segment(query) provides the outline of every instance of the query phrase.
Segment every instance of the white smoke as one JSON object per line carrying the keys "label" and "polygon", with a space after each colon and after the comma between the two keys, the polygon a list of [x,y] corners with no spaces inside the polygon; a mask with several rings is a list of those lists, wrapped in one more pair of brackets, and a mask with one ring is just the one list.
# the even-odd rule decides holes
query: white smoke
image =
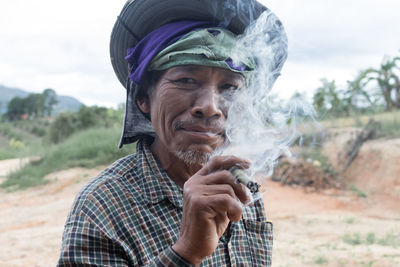
{"label": "white smoke", "polygon": [[[310,120],[312,127],[319,127],[314,118],[315,112],[312,106],[300,97],[294,97],[285,103],[276,103],[275,99],[271,94],[271,89],[278,76],[287,56],[287,38],[281,22],[271,11],[267,10],[245,30],[244,34],[238,37],[236,52],[237,58],[232,57],[233,61],[239,64],[240,58],[244,51],[254,57],[257,64],[256,70],[247,87],[235,93],[232,104],[229,109],[226,132],[231,145],[216,153],[224,155],[233,155],[251,160],[252,164],[250,171],[250,177],[260,183],[260,177],[271,175],[278,159],[283,153],[290,154],[289,147],[297,140],[302,140],[298,125]],[[265,174],[261,176],[254,176],[259,173]]]}

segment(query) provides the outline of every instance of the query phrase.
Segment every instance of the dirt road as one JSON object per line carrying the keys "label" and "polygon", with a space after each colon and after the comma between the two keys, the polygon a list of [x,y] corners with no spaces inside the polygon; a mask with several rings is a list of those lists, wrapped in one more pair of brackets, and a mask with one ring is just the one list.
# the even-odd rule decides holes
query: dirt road
{"label": "dirt road", "polygon": [[30,158],[22,158],[20,159],[15,159],[1,160],[0,163],[0,179],[5,176],[12,171],[13,171],[17,170],[30,161]]}
{"label": "dirt road", "polygon": [[[383,196],[369,196],[365,198],[359,198],[353,193],[333,191],[322,193],[306,193],[301,189],[281,186],[275,183],[268,182],[265,187],[264,200],[269,217],[274,223],[275,236],[273,258],[273,266],[400,266],[400,209],[398,200]],[[45,185],[23,191],[8,193],[3,190],[0,191],[0,266],[55,266],[58,257],[64,223],[75,196],[79,189],[103,168],[92,169],[75,168],[51,174],[47,178],[50,182]]]}

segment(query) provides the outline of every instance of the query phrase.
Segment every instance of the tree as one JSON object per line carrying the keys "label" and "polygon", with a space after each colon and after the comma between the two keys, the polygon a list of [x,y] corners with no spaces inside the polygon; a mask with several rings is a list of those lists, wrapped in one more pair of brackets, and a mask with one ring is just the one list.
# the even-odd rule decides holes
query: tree
{"label": "tree", "polygon": [[44,115],[51,116],[54,106],[58,103],[57,96],[56,92],[52,89],[48,88],[49,89],[45,89],[42,94],[43,94],[44,98]]}
{"label": "tree", "polygon": [[31,117],[37,118],[38,117],[42,117],[44,113],[44,104],[45,100],[43,95],[41,94],[31,94],[27,96],[26,101],[26,106],[28,115]]}
{"label": "tree", "polygon": [[380,68],[376,69],[372,68],[368,68],[360,73],[358,79],[361,86],[365,87],[372,82],[376,82],[385,103],[385,109],[389,111],[396,109],[400,109],[400,81],[399,77],[397,73],[400,71],[400,67],[398,63],[400,62],[400,57],[396,57],[392,58],[388,57],[384,57],[381,64]]}
{"label": "tree", "polygon": [[13,120],[20,119],[20,118],[23,114],[27,113],[26,100],[25,98],[15,97],[8,103],[8,108],[7,117],[11,120]]}
{"label": "tree", "polygon": [[[354,80],[355,81],[347,81],[347,84],[349,89],[347,92],[347,97],[349,104],[351,104],[354,108],[358,108],[363,105],[371,106],[375,105],[376,101],[376,99],[374,102],[375,95],[377,95],[371,92],[366,89],[366,85],[364,80],[365,78],[365,74],[362,70],[358,75]],[[361,102],[366,102],[364,103],[359,103]]]}
{"label": "tree", "polygon": [[8,105],[8,111],[7,115],[10,120],[16,120],[21,119],[22,114],[26,114],[32,118],[43,117],[44,115],[51,116],[54,106],[54,105],[58,103],[57,98],[56,92],[52,89],[45,89],[41,94],[37,93],[33,93],[24,98],[20,98],[16,97],[11,100]]}

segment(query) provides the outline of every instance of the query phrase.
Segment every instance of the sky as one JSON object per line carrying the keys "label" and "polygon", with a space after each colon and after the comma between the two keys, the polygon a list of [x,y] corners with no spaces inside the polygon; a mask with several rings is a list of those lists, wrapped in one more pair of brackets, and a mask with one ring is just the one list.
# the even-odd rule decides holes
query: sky
{"label": "sky", "polygon": [[[41,92],[47,88],[54,88],[58,94],[73,96],[87,105],[98,105],[114,107],[125,101],[125,90],[114,74],[109,57],[109,40],[112,28],[125,0],[70,0],[66,1],[54,0],[0,0],[0,85],[19,88],[32,92]],[[339,86],[345,86],[347,80],[354,79],[358,72],[369,67],[379,67],[384,56],[395,56],[400,54],[400,0],[260,0],[281,19],[287,32],[289,43],[289,56],[281,75],[274,87],[274,91],[282,98],[289,97],[295,92],[305,93],[310,97],[315,89],[321,84],[320,78],[334,79]]]}

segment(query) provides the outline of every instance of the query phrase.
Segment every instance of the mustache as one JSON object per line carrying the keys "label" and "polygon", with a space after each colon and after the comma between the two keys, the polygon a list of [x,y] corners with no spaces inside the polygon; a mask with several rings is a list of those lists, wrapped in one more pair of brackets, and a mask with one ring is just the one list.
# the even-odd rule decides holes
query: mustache
{"label": "mustache", "polygon": [[209,123],[202,121],[191,120],[189,121],[184,121],[178,120],[180,121],[175,121],[173,124],[174,129],[177,130],[188,128],[192,128],[198,126],[208,129],[213,132],[216,133],[220,133],[224,134],[225,132],[225,124],[217,121]]}

